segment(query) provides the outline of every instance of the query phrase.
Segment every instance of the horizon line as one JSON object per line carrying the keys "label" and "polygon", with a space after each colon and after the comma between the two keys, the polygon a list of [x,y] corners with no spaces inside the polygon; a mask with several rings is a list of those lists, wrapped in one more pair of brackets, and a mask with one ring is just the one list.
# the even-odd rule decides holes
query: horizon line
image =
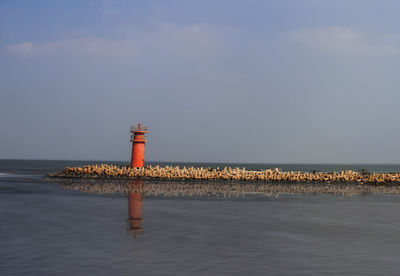
{"label": "horizon line", "polygon": [[[293,164],[300,165],[298,164],[305,165],[399,165],[400,167],[400,163],[355,163],[357,162],[351,163],[325,162],[316,163],[314,162],[303,162],[305,163],[297,162],[264,162],[266,163],[260,162],[243,162],[221,161],[167,161],[153,160],[145,161],[145,163],[187,163],[210,164],[255,164],[253,165],[261,164],[266,165],[264,164],[268,164],[295,165]],[[125,162],[129,163],[129,160],[112,160],[90,159],[36,159],[4,158],[0,158],[0,161],[64,161],[93,162],[97,162],[101,161],[108,162]]]}

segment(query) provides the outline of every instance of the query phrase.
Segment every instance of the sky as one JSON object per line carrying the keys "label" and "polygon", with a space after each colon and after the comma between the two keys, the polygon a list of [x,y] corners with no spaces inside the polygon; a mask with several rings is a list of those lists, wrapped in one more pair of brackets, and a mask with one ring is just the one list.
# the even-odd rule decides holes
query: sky
{"label": "sky", "polygon": [[400,19],[398,15],[400,1],[380,0],[249,0],[245,1],[225,0],[180,1],[68,0],[53,1],[49,0],[1,0],[0,5],[0,159],[130,160],[131,150],[129,127],[140,122],[149,127],[146,160],[184,162],[305,163],[400,163],[400,77]]}

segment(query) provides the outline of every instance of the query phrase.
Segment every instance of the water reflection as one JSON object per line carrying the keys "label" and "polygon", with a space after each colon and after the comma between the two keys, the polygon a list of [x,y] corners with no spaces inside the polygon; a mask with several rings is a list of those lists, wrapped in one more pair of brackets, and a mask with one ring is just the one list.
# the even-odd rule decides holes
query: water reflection
{"label": "water reflection", "polygon": [[128,215],[129,213],[128,222],[128,231],[133,234],[134,239],[136,239],[137,235],[143,235],[144,231],[141,225],[143,221],[142,216],[142,205],[143,195],[138,191],[142,190],[143,183],[141,179],[136,179],[127,184],[128,188],[128,202]]}
{"label": "water reflection", "polygon": [[360,195],[364,195],[376,193],[385,194],[400,194],[400,186],[396,185],[392,186],[387,185],[383,186],[354,185],[348,184],[310,183],[293,184],[283,183],[249,182],[207,181],[160,181],[136,179],[132,180],[114,179],[84,179],[50,178],[49,181],[59,183],[65,189],[101,195],[122,194],[127,195],[128,199],[127,230],[135,239],[139,236],[144,234],[142,211],[142,204],[145,197],[186,197],[209,198],[223,198],[227,199],[236,198],[244,198],[249,199],[256,198],[275,197],[281,194],[331,194],[349,196]]}
{"label": "water reflection", "polygon": [[345,196],[351,196],[373,194],[400,194],[400,185],[363,185],[343,183],[334,184],[326,182],[324,183],[280,183],[258,182],[234,181],[192,181],[158,180],[96,179],[53,178],[52,178],[49,181],[60,183],[66,189],[90,193],[108,195],[116,193],[122,193],[127,194],[134,193],[138,193],[143,196],[168,197],[186,197],[229,198],[235,198],[259,196],[278,196],[281,194],[329,194]]}

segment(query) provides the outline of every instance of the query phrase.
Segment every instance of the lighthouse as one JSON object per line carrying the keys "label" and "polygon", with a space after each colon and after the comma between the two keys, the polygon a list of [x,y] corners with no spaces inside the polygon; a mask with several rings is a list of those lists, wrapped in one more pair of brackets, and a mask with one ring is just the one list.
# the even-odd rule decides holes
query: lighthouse
{"label": "lighthouse", "polygon": [[132,148],[131,163],[131,167],[143,167],[144,165],[145,148],[146,138],[145,134],[148,132],[146,127],[141,125],[139,122],[137,126],[132,126],[130,132],[132,133],[131,136]]}

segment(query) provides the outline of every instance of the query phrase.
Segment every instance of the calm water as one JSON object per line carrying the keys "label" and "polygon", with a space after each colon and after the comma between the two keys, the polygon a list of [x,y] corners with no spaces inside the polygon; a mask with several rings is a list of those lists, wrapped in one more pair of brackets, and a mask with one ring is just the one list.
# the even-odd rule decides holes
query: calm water
{"label": "calm water", "polygon": [[[68,165],[80,165],[94,162],[50,161],[14,161],[0,160],[0,275],[236,275],[398,275],[400,270],[400,197],[377,195],[353,198],[323,195],[305,195],[301,196],[285,195],[276,198],[264,197],[237,199],[229,199],[154,196],[137,201],[123,194],[99,195],[63,189],[61,184],[43,179],[45,172],[56,170]],[[400,166],[346,165],[285,165],[239,164],[239,167],[255,168],[278,167],[284,170],[310,170],[329,171],[343,169],[378,171],[400,171]],[[137,213],[140,206],[143,221],[134,227],[128,222],[130,205]],[[210,164],[205,166],[225,166],[222,164]]]}

